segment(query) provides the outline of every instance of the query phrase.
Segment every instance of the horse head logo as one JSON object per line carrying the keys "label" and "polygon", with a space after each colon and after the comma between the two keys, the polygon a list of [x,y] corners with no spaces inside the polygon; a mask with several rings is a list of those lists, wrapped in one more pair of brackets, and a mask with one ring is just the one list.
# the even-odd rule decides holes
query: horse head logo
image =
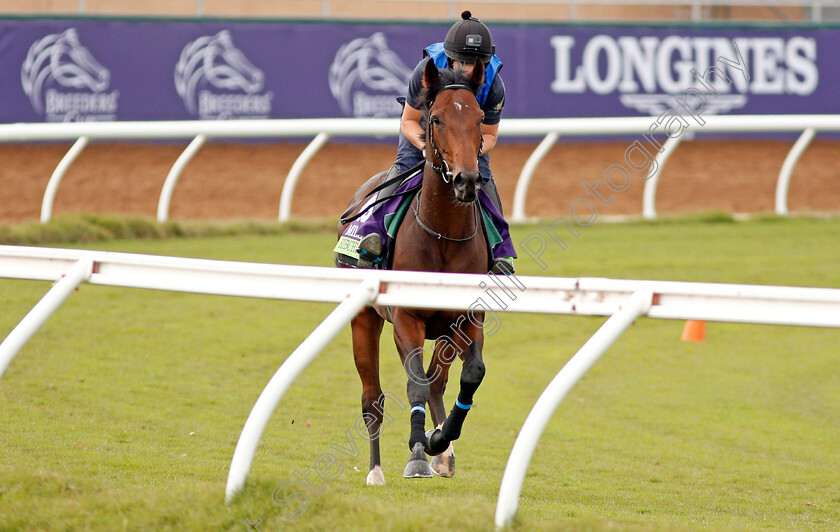
{"label": "horse head logo", "polygon": [[80,42],[77,30],[71,27],[62,33],[48,35],[32,44],[21,69],[21,80],[23,89],[36,111],[40,113],[44,110],[43,89],[48,80],[54,80],[58,85],[69,88],[84,89],[99,93],[107,89],[110,83],[110,72],[98,62]]}
{"label": "horse head logo", "polygon": [[254,94],[263,89],[265,77],[264,73],[253,65],[241,51],[235,47],[229,31],[223,30],[215,35],[201,37],[187,44],[183,49],[175,68],[175,86],[178,93],[183,99],[188,110],[192,113],[196,113],[196,90],[200,82],[205,81],[214,87],[232,91],[243,91],[247,94]]}
{"label": "horse head logo", "polygon": [[354,114],[351,99],[352,88],[358,82],[370,90],[401,95],[405,93],[411,73],[396,53],[389,49],[385,35],[380,31],[367,38],[356,39],[342,46],[337,52],[329,72],[329,84],[331,92],[338,101],[343,112],[349,115]]}

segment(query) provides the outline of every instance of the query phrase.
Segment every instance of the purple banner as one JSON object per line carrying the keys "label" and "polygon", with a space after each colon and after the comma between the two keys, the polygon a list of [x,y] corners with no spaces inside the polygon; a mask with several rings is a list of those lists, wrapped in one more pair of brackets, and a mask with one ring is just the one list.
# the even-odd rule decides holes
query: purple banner
{"label": "purple banner", "polygon": [[[148,20],[70,18],[66,19],[0,19],[0,122],[111,120],[159,120],[398,116],[400,109],[394,98],[404,93],[408,77],[426,45],[443,38],[450,24],[348,23]],[[832,51],[840,48],[840,28],[713,27],[517,25],[491,24],[507,92],[504,117],[568,117],[658,115],[673,105],[674,97],[693,87],[701,87],[696,76],[707,73],[705,90],[717,93],[703,112],[745,114],[838,113],[834,87],[840,86],[839,71],[830,64]]]}

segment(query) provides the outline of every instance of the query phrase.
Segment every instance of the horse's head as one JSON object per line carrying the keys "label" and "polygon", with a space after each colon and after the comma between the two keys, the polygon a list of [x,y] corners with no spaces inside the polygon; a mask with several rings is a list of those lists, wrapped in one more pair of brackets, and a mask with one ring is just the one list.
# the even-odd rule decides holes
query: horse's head
{"label": "horse's head", "polygon": [[342,111],[348,114],[382,116],[388,116],[400,110],[395,100],[391,100],[396,109],[377,109],[372,112],[356,112],[353,102],[354,89],[394,94],[404,94],[412,71],[402,61],[399,56],[388,47],[385,33],[377,32],[367,38],[359,38],[340,46],[330,67],[328,79],[331,93],[338,101]]}
{"label": "horse's head", "polygon": [[182,97],[188,110],[193,113],[197,112],[197,88],[208,83],[217,89],[240,90],[248,94],[255,94],[264,88],[265,74],[253,65],[240,50],[234,46],[232,37],[229,31],[223,30],[214,35],[202,36],[187,44],[183,49],[176,65],[174,78],[176,91]]}
{"label": "horse's head", "polygon": [[482,144],[481,125],[485,116],[475,96],[484,76],[484,65],[478,61],[470,74],[463,71],[439,70],[430,59],[426,64],[423,81],[424,87],[419,96],[421,101],[429,106],[425,133],[426,147],[426,162],[448,183],[452,181],[455,199],[462,202],[473,202],[481,185],[478,160]]}
{"label": "horse's head", "polygon": [[233,90],[242,90],[251,95],[261,90],[264,85],[264,73],[252,64],[242,52],[234,46],[230,33],[226,30],[222,30],[209,41],[204,49],[203,59],[206,77],[215,87]]}
{"label": "horse's head", "polygon": [[43,111],[43,91],[45,84],[52,80],[62,87],[81,89],[88,89],[94,92],[102,92],[108,88],[110,81],[110,72],[98,62],[80,42],[77,32],[73,27],[59,34],[50,34],[32,44],[21,67],[21,81],[23,89],[38,112]]}
{"label": "horse's head", "polygon": [[110,82],[110,72],[100,64],[80,42],[77,31],[71,27],[60,35],[50,50],[51,57],[50,64],[54,78],[63,86],[77,88],[86,88],[97,93],[106,89]]}

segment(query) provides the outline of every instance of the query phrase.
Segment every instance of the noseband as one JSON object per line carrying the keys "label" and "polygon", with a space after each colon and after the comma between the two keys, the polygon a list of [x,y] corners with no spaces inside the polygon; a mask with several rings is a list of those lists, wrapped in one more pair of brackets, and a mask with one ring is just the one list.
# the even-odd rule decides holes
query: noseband
{"label": "noseband", "polygon": [[[440,161],[441,165],[435,165],[431,160],[426,160],[426,164],[430,166],[434,171],[440,175],[445,183],[449,184],[454,177],[447,162],[440,154],[435,141],[434,132],[431,119],[431,109],[436,101],[432,101],[429,106],[429,117],[427,120],[427,134],[434,158]],[[442,87],[437,94],[446,90],[465,89],[472,92],[471,88],[462,84],[453,84]],[[483,146],[483,135],[481,135],[477,157],[481,155],[481,151]]]}

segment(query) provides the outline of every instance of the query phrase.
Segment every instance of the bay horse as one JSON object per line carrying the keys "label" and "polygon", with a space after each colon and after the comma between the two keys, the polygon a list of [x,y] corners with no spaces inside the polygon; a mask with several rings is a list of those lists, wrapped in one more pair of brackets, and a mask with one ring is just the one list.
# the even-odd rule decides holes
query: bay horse
{"label": "bay horse", "polygon": [[[366,307],[351,322],[354,361],[363,385],[362,411],[370,436],[370,467],[366,482],[372,485],[385,485],[380,456],[379,435],[384,415],[384,400],[379,377],[379,340],[385,319],[392,323],[396,347],[408,377],[407,394],[411,409],[409,447],[411,453],[403,475],[407,478],[429,478],[435,473],[447,477],[454,475],[454,452],[451,443],[458,438],[475,392],[486,374],[482,357],[484,312],[450,311],[423,309]],[[396,237],[392,267],[396,270],[487,274],[490,267],[488,248],[484,235],[477,193],[482,184],[478,164],[482,141],[481,127],[484,115],[475,95],[483,80],[484,68],[480,60],[470,72],[439,69],[429,60],[424,71],[420,100],[428,109],[425,136],[426,148],[421,190],[414,198]],[[463,361],[458,399],[447,418],[443,400],[449,369],[457,354]],[[350,204],[358,203],[382,181],[383,172],[370,179],[354,196]],[[436,339],[428,371],[423,371],[423,346],[426,339]],[[425,432],[425,403],[429,405],[434,429]],[[346,226],[339,223],[339,236]],[[426,455],[435,456],[430,465]]]}

